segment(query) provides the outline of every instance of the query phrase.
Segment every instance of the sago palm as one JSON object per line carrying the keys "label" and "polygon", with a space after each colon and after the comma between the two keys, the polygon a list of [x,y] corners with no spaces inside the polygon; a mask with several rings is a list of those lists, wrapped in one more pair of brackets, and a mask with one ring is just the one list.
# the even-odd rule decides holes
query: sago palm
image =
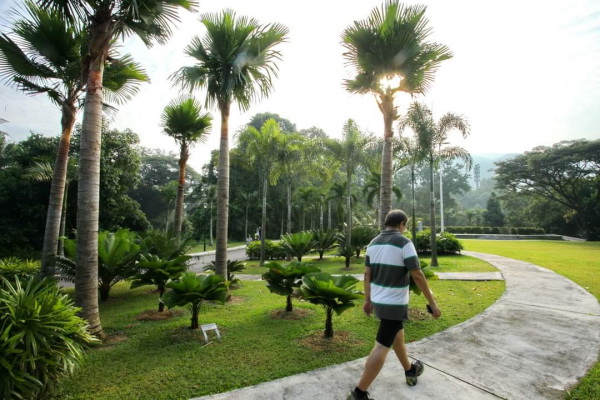
{"label": "sago palm", "polygon": [[173,230],[178,237],[181,233],[183,219],[185,188],[186,181],[185,174],[190,148],[196,143],[205,141],[210,130],[212,118],[209,113],[202,113],[202,108],[199,102],[193,98],[180,98],[174,100],[165,108],[161,117],[162,125],[165,133],[173,138],[179,146],[180,150],[180,154],[178,163],[179,167],[179,174]]}
{"label": "sago palm", "polygon": [[462,116],[451,113],[447,113],[441,117],[437,123],[434,119],[432,113],[423,103],[415,102],[410,106],[406,116],[401,120],[399,125],[402,130],[407,126],[411,128],[417,135],[419,147],[423,153],[424,160],[426,160],[429,166],[430,194],[430,213],[431,247],[432,252],[431,267],[438,267],[436,243],[436,231],[434,185],[434,165],[439,160],[449,160],[459,158],[464,160],[468,169],[470,169],[472,163],[472,159],[468,151],[461,147],[457,146],[453,146],[443,147],[446,143],[450,131],[456,129],[466,138],[470,132],[470,127],[468,121]]}
{"label": "sago palm", "polygon": [[[52,174],[49,201],[42,254],[41,276],[54,276],[53,258],[56,254],[59,239],[63,206],[67,183],[67,169],[71,136],[76,117],[81,105],[81,98],[84,92],[86,68],[81,64],[89,42],[89,37],[81,24],[70,25],[61,16],[60,12],[40,9],[32,2],[27,1],[23,11],[9,33],[0,36],[0,75],[10,84],[31,95],[45,93],[61,110],[61,136]],[[128,99],[137,92],[138,84],[149,79],[145,72],[128,55],[121,58],[115,53],[111,52],[109,61],[105,65],[107,72],[104,87],[113,92],[111,100],[118,103]]]}
{"label": "sago palm", "polygon": [[383,115],[384,125],[384,142],[382,151],[380,209],[380,225],[391,207],[392,179],[392,124],[398,117],[397,108],[394,104],[394,94],[401,91],[412,94],[423,94],[428,90],[434,80],[434,74],[441,62],[453,56],[446,46],[426,41],[432,31],[425,16],[426,7],[421,5],[406,6],[395,0],[387,0],[381,8],[375,8],[367,19],[355,22],[343,31],[342,38],[347,64],[356,71],[354,79],[345,80],[346,89],[353,93],[364,94],[371,93],[375,95],[378,106]]}
{"label": "sago palm", "polygon": [[207,31],[203,38],[195,36],[184,52],[198,61],[195,65],[183,67],[171,77],[185,89],[192,91],[202,88],[206,89],[206,106],[216,105],[221,115],[221,127],[218,170],[217,234],[216,255],[217,275],[226,276],[229,193],[229,118],[231,105],[236,102],[241,110],[245,111],[259,98],[268,96],[273,87],[272,79],[278,72],[276,63],[281,57],[274,47],[285,40],[288,30],[285,26],[278,24],[260,25],[257,20],[243,16],[239,17],[231,10],[225,10],[219,13],[204,14],[200,19]]}
{"label": "sago palm", "polygon": [[116,45],[115,40],[131,35],[137,35],[148,47],[154,42],[165,43],[170,35],[173,23],[179,21],[177,12],[179,8],[192,9],[196,6],[196,0],[136,0],[132,1],[110,0],[38,0],[42,7],[58,11],[65,19],[82,23],[89,38],[87,49],[82,65],[87,74],[86,91],[80,150],[80,174],[78,188],[78,202],[77,229],[79,242],[77,260],[78,273],[75,288],[75,305],[82,307],[82,315],[89,321],[91,333],[103,335],[98,310],[97,291],[95,285],[97,278],[97,242],[99,222],[99,207],[100,149],[102,122],[103,84],[106,63],[112,46]]}

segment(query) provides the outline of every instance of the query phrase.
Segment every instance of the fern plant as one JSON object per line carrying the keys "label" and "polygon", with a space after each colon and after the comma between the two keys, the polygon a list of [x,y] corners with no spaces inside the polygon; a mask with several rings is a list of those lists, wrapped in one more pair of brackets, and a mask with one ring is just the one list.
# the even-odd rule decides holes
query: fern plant
{"label": "fern plant", "polygon": [[320,272],[320,269],[309,263],[305,263],[298,261],[294,261],[285,266],[273,261],[264,265],[270,270],[262,275],[262,279],[267,281],[267,287],[271,293],[275,293],[286,297],[286,311],[289,312],[293,311],[292,300],[291,298],[295,288],[301,287],[303,275],[314,272]]}
{"label": "fern plant", "polygon": [[283,235],[280,242],[283,249],[284,249],[290,254],[296,257],[299,262],[302,262],[302,257],[310,252],[314,246],[313,234],[309,231],[297,232],[299,233],[287,234]]}

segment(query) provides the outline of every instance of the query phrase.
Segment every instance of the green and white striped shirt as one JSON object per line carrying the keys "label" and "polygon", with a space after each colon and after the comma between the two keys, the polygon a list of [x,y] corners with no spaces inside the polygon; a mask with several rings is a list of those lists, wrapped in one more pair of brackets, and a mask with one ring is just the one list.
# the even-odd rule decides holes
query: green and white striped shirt
{"label": "green and white striped shirt", "polygon": [[367,267],[371,268],[371,301],[374,307],[375,314],[379,319],[402,320],[407,319],[409,297],[410,270],[419,269],[420,265],[414,244],[397,230],[385,230],[373,239],[367,248],[365,262]]}

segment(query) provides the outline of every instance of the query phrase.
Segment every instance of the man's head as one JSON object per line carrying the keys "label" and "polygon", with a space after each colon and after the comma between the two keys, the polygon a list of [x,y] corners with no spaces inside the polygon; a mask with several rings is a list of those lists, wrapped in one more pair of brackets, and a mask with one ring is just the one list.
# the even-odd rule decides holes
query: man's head
{"label": "man's head", "polygon": [[398,229],[399,231],[402,224],[405,228],[408,221],[408,217],[406,213],[401,210],[397,209],[395,210],[391,210],[386,216],[384,223],[384,227],[391,229]]}

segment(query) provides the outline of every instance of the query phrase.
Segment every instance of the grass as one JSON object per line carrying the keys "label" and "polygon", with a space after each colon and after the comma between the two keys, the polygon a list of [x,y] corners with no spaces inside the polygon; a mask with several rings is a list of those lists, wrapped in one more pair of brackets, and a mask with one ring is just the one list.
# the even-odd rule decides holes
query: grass
{"label": "grass", "polygon": [[[204,248],[204,242],[201,241],[190,249],[187,253],[196,253],[205,251],[211,251],[216,249],[216,242],[212,245],[211,246],[209,242],[206,243],[206,250]],[[242,241],[238,242],[228,242],[227,248],[242,246],[245,246],[246,243]]]}
{"label": "grass", "polygon": [[[436,272],[494,272],[498,270],[483,260],[467,256],[455,255],[443,255],[438,257],[439,267],[432,268]],[[309,255],[302,258],[302,262],[311,262],[323,271],[332,274],[364,274],[364,257],[357,258],[353,257],[350,264],[350,268],[346,270],[344,258],[331,255],[326,255],[323,260],[318,260],[319,256]],[[266,272],[266,268],[259,266],[259,260],[246,261],[246,268],[240,273],[245,274],[260,275]],[[428,255],[421,255],[420,259],[429,263],[430,260]],[[278,260],[281,264],[287,264],[286,260]]]}
{"label": "grass", "polygon": [[[587,290],[600,301],[600,242],[574,242],[552,241],[510,241],[464,240],[463,243],[466,250],[495,254],[525,261],[550,269],[570,279]],[[569,394],[567,398],[571,400],[600,399],[600,361],[592,367],[588,373]]]}
{"label": "grass", "polygon": [[[272,294],[267,290],[264,282],[246,281],[241,289],[233,291],[234,301],[225,305],[203,305],[200,317],[200,323],[218,323],[223,339],[205,346],[200,334],[189,332],[189,313],[161,321],[138,321],[135,317],[147,309],[156,309],[157,293],[149,293],[151,286],[130,290],[127,283],[116,284],[112,292],[112,298],[101,305],[102,324],[114,344],[92,349],[88,352],[85,364],[72,377],[62,381],[56,399],[183,399],[227,391],[367,356],[372,347],[377,326],[376,318],[367,318],[362,312],[362,302],[333,320],[337,340],[327,341],[321,339],[326,315],[323,308],[294,299],[293,306],[309,313],[304,318],[297,320],[272,319],[269,313],[285,308],[285,297]],[[436,321],[422,311],[423,319],[409,322],[406,327],[407,341],[418,340],[466,320],[478,314],[490,305],[504,292],[504,281],[479,282],[441,281],[437,280],[430,283],[445,314]],[[411,308],[425,311],[425,297],[412,295]],[[459,265],[462,256],[455,259]]]}

